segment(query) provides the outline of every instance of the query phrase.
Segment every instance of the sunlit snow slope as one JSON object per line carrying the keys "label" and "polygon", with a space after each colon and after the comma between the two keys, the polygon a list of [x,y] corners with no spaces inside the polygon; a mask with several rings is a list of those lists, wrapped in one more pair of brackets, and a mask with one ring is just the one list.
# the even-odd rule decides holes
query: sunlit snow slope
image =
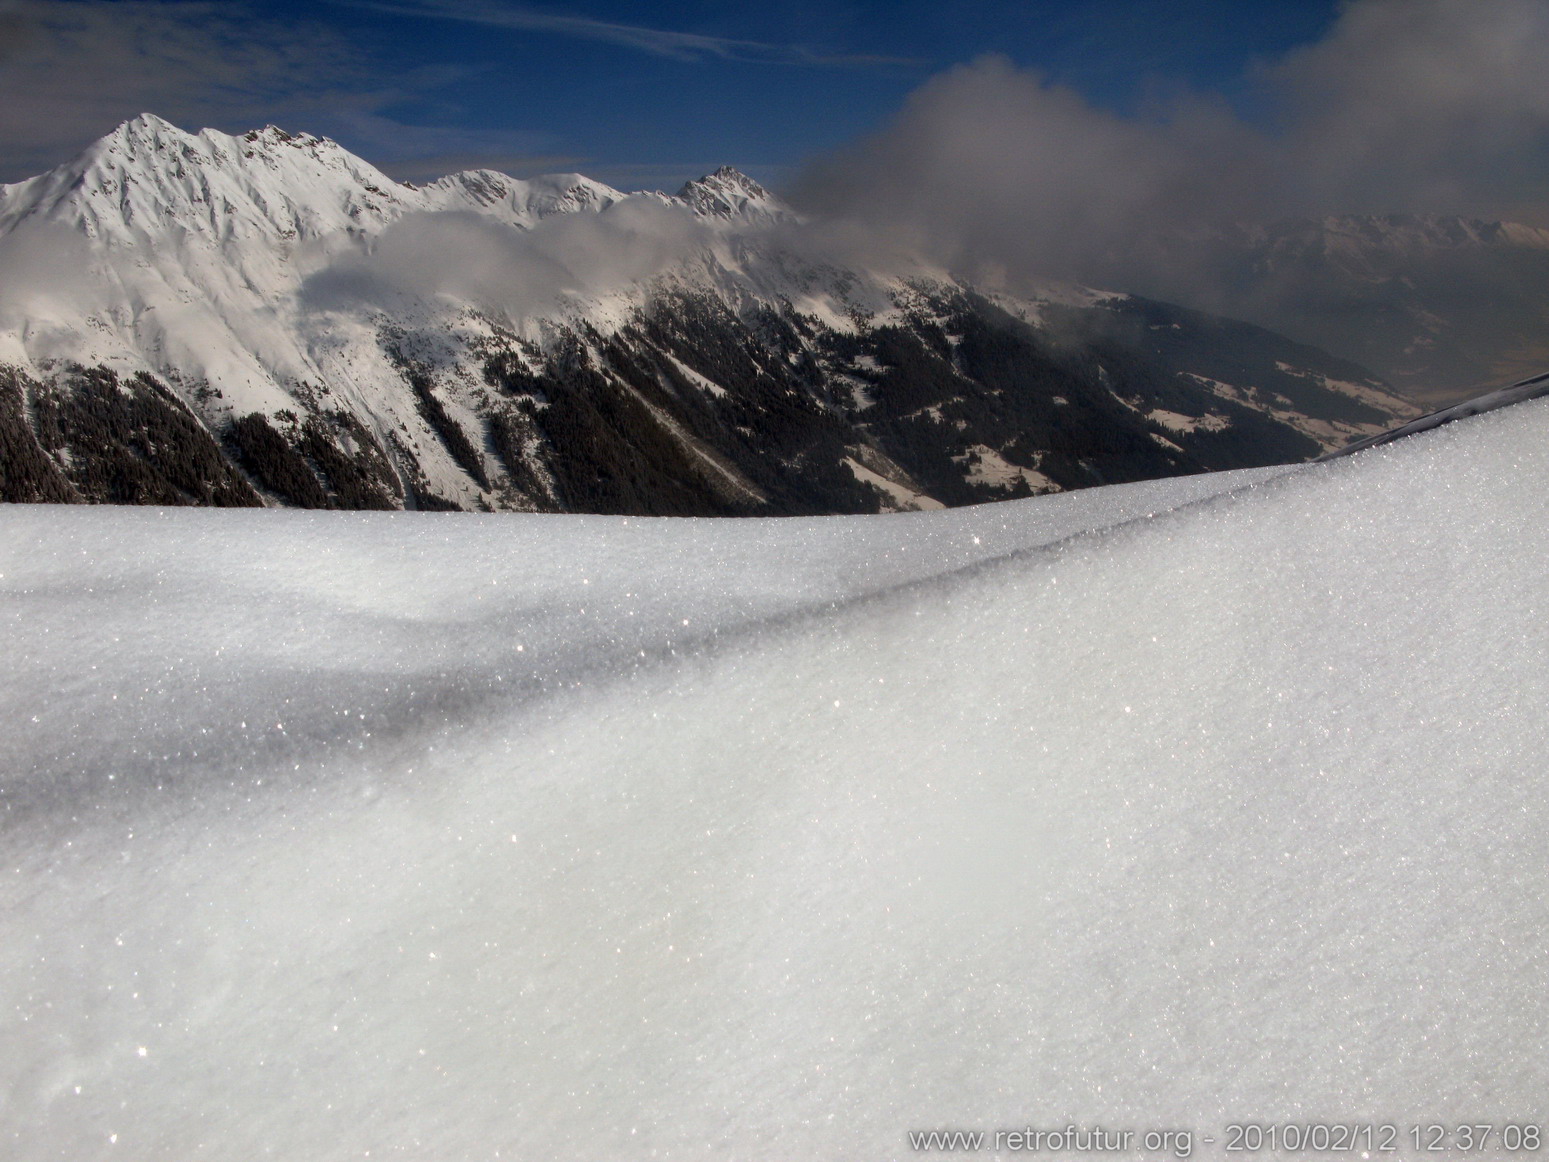
{"label": "sunlit snow slope", "polygon": [[1549,803],[1542,770],[1549,747],[1549,401],[1532,401],[1355,456],[1291,471],[1179,479],[942,513],[801,521],[649,521],[615,518],[9,508],[0,512],[5,865],[0,911],[0,1121],[6,1158],[873,1159],[912,1157],[908,1130],[1076,1125],[1195,1131],[1195,1157],[1218,1157],[1229,1121],[1523,1122],[1549,1118]]}

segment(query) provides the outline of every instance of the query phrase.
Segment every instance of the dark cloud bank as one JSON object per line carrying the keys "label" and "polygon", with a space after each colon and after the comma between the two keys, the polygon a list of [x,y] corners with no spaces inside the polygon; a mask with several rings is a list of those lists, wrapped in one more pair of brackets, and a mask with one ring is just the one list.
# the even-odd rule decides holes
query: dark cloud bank
{"label": "dark cloud bank", "polygon": [[954,266],[1007,266],[1030,275],[1089,277],[1095,272],[1131,271],[1138,242],[1164,230],[1304,215],[1427,212],[1497,217],[1542,217],[1549,208],[1549,89],[1542,66],[1549,57],[1549,4],[1542,0],[1360,0],[1348,6],[1326,39],[1257,70],[1280,122],[1270,129],[1249,125],[1215,100],[1187,97],[1142,115],[1123,117],[1095,108],[1078,94],[993,56],[949,71],[919,89],[889,128],[812,167],[794,192],[803,207],[830,217],[863,219]]}
{"label": "dark cloud bank", "polygon": [[1253,78],[1271,115],[1252,125],[1217,100],[1188,95],[1128,117],[1097,109],[1077,93],[994,56],[953,69],[922,86],[885,130],[811,166],[793,192],[806,211],[847,226],[845,237],[878,253],[906,245],[968,277],[1018,288],[1059,278],[1147,293],[1229,313],[1252,315],[1222,239],[1240,224],[1339,214],[1435,213],[1549,224],[1549,0],[1353,0],[1322,41],[1258,67]]}

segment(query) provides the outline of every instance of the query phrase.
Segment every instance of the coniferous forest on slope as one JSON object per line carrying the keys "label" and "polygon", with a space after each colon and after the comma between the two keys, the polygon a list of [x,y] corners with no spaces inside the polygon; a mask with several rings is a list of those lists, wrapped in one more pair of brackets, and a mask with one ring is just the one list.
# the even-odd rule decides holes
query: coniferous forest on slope
{"label": "coniferous forest on slope", "polygon": [[[64,366],[41,378],[8,369],[0,389],[0,498],[11,501],[223,505],[271,503],[314,509],[483,508],[651,515],[809,515],[882,511],[897,499],[850,467],[857,462],[903,490],[951,506],[1029,495],[1032,477],[1047,491],[1312,459],[1326,448],[1286,417],[1347,424],[1386,423],[1393,415],[1325,384],[1328,379],[1380,387],[1364,369],[1263,329],[1148,300],[1124,297],[1096,307],[1047,306],[1037,327],[970,291],[927,295],[900,320],[839,331],[793,310],[760,304],[739,313],[712,294],[682,291],[657,295],[611,336],[578,322],[543,346],[512,340],[484,351],[481,389],[460,422],[448,402],[468,389],[416,354],[413,336],[386,328],[381,340],[425,429],[373,428],[314,384],[297,391],[297,408],[234,415],[205,407],[221,393],[205,386],[190,403],[147,372],[125,379],[105,367]],[[465,475],[475,502],[437,492],[422,468],[429,441]],[[986,449],[1013,471],[999,479],[973,473]],[[1154,412],[1210,419],[1187,431],[1157,422]]]}

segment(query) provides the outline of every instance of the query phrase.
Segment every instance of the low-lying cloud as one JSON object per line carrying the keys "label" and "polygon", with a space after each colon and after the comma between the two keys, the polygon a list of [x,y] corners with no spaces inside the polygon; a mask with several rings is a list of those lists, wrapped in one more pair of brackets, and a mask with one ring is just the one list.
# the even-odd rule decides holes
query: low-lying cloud
{"label": "low-lying cloud", "polygon": [[94,254],[86,237],[62,224],[33,218],[10,229],[0,240],[0,331],[24,332],[30,326],[58,315],[67,321],[76,322],[82,307],[95,310],[104,295],[105,285],[93,271]]}
{"label": "low-lying cloud", "polygon": [[485,309],[504,313],[512,321],[558,313],[568,302],[617,294],[682,264],[698,250],[715,244],[713,229],[682,208],[634,199],[609,206],[599,213],[556,215],[525,231],[473,212],[412,213],[392,223],[369,247],[337,258],[307,281],[303,296],[319,308],[363,301],[389,305],[403,296],[428,300],[443,295],[480,304]]}
{"label": "low-lying cloud", "polygon": [[1432,212],[1549,221],[1549,96],[1541,66],[1549,57],[1549,0],[1352,0],[1324,39],[1255,70],[1272,116],[1251,123],[1216,99],[1188,96],[1128,117],[1097,108],[1076,92],[999,57],[985,58],[939,75],[916,92],[889,128],[810,167],[794,194],[807,211],[854,225],[854,232],[891,249],[903,239],[937,261],[975,279],[1004,275],[1014,286],[1059,277],[1197,300],[1220,295],[1206,248],[1181,261],[1177,239],[1231,223],[1342,213]]}

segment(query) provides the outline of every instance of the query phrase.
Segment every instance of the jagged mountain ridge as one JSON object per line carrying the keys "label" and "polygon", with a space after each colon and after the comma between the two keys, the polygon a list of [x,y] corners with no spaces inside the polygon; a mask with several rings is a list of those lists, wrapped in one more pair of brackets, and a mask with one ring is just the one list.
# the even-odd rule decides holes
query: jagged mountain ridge
{"label": "jagged mountain ridge", "polygon": [[[1027,300],[986,295],[926,265],[886,273],[837,267],[803,246],[798,218],[748,177],[726,167],[670,195],[622,193],[575,174],[520,180],[486,170],[452,175],[422,187],[398,184],[329,140],[268,128],[237,136],[186,132],[148,114],[126,123],[69,165],[0,190],[0,263],[15,274],[0,295],[0,485],[7,499],[680,513],[811,513],[929,507],[1151,476],[1307,458],[1416,414],[1362,369],[1256,328],[1129,296],[1061,287]],[[81,277],[38,276],[27,253],[74,260]]]}
{"label": "jagged mountain ridge", "polygon": [[373,224],[411,211],[466,210],[499,214],[526,225],[554,213],[599,208],[625,196],[578,174],[549,175],[525,183],[488,170],[457,173],[422,187],[398,183],[328,139],[289,133],[272,125],[235,137],[207,129],[192,135],[153,115],[145,114],[124,123],[70,163],[27,181],[0,187],[0,232],[35,218],[64,222],[112,245],[130,246],[165,237],[171,231],[201,234],[216,242],[269,234],[284,240],[368,232]]}

